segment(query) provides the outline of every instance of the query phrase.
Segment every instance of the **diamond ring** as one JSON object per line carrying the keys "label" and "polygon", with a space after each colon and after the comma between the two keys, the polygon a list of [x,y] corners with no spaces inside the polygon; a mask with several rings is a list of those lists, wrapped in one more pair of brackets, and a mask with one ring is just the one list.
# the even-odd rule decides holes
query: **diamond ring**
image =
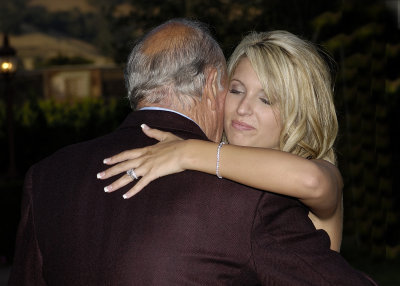
{"label": "diamond ring", "polygon": [[130,169],[126,172],[132,179],[133,180],[138,179],[138,178],[133,168],[131,169]]}

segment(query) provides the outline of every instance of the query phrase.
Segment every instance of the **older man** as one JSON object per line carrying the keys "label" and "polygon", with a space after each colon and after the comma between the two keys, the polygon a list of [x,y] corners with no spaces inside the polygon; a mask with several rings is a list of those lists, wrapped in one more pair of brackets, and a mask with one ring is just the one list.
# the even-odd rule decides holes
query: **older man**
{"label": "older man", "polygon": [[96,173],[103,168],[102,159],[126,149],[146,146],[156,142],[143,134],[140,127],[142,123],[173,133],[183,138],[219,141],[222,133],[223,105],[227,84],[224,55],[218,45],[200,24],[185,20],[172,20],[154,29],[141,40],[132,51],[127,64],[126,80],[132,106],[136,109],[115,132],[93,140],[64,148],[31,168],[26,176],[22,218],[18,234],[16,255],[9,285],[261,285],[368,285],[369,281],[349,266],[339,255],[329,249],[329,239],[324,231],[316,231],[307,215],[308,211],[296,200],[256,190],[203,173],[188,171],[164,177],[151,183],[145,190],[129,200],[123,200],[121,196],[127,189],[106,195],[102,191],[104,182],[96,180]]}

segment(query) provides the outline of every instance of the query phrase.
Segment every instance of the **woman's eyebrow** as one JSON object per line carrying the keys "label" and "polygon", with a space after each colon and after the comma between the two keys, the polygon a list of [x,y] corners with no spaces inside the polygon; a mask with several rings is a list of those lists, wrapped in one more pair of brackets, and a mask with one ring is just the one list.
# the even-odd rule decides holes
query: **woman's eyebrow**
{"label": "woman's eyebrow", "polygon": [[236,81],[243,85],[244,85],[243,82],[238,79],[232,78],[231,81]]}

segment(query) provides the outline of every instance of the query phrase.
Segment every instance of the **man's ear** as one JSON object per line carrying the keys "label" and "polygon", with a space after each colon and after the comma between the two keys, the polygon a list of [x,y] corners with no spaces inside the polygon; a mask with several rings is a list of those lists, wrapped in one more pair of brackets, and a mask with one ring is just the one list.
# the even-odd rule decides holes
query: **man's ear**
{"label": "man's ear", "polygon": [[217,109],[217,105],[218,87],[218,74],[217,69],[213,68],[208,73],[206,80],[205,90],[205,94],[207,102],[207,104],[211,110],[215,110]]}

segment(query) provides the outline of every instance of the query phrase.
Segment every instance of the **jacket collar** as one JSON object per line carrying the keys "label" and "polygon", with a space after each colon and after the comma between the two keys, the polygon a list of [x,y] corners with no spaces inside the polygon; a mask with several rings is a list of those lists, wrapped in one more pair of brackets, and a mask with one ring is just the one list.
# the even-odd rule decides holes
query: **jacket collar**
{"label": "jacket collar", "polygon": [[149,127],[167,131],[176,134],[182,134],[188,133],[192,134],[194,138],[198,138],[200,139],[210,141],[201,129],[196,123],[191,120],[184,117],[176,113],[171,112],[162,110],[140,110],[138,111],[134,111],[129,114],[123,122],[118,129],[122,129],[126,128],[137,127],[144,123],[148,125]]}

